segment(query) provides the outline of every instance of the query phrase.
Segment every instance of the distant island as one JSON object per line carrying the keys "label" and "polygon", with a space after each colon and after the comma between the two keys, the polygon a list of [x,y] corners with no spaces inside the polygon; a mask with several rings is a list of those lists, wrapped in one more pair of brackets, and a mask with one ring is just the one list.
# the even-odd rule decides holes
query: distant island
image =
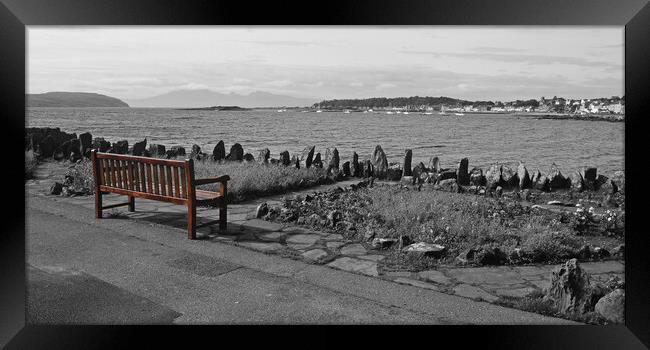
{"label": "distant island", "polygon": [[214,106],[210,107],[192,108],[180,108],[176,110],[203,110],[222,111],[243,111],[252,110],[249,108],[244,108],[237,106]]}
{"label": "distant island", "polygon": [[26,101],[27,107],[129,107],[129,105],[119,99],[96,93],[74,92],[46,92],[48,93],[36,94],[26,94]]}

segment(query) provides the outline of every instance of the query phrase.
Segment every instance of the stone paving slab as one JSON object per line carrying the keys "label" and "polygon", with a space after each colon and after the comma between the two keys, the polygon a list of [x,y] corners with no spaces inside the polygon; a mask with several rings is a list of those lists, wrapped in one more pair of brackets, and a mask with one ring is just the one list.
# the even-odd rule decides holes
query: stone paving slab
{"label": "stone paving slab", "polygon": [[341,258],[337,259],[327,265],[335,268],[347,271],[360,273],[371,276],[378,276],[377,263],[369,261],[357,259],[346,257]]}

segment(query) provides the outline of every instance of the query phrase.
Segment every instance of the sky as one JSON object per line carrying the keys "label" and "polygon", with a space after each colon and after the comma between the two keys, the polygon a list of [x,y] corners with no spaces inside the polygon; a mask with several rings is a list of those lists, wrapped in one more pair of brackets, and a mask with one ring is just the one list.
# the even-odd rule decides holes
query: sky
{"label": "sky", "polygon": [[445,96],[473,100],[506,101],[544,97],[591,98],[624,95],[624,27],[546,26],[435,26],[263,27],[178,26],[158,27],[29,26],[27,30],[27,89],[29,93],[56,91],[94,92],[124,99],[145,98],[181,89],[207,89],[219,92],[247,94],[256,90],[298,97],[321,99],[415,96]]}

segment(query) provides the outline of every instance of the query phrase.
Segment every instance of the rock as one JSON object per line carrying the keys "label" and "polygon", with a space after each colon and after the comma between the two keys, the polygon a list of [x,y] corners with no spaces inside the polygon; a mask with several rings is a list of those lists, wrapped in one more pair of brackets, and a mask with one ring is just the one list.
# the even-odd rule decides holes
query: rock
{"label": "rock", "polygon": [[546,292],[545,298],[552,301],[555,306],[561,313],[568,314],[582,314],[593,311],[594,305],[597,299],[593,300],[598,293],[591,285],[589,275],[580,266],[577,259],[574,258],[557,267],[551,272],[550,279],[550,285]]}
{"label": "rock", "polygon": [[[39,141],[37,148],[37,153],[38,151],[39,156],[44,158],[51,157],[53,154],[54,150],[56,147],[54,138],[50,135],[46,135],[43,139]],[[92,147],[95,148],[100,148],[98,147]],[[110,148],[110,143],[109,146]]]}
{"label": "rock", "polygon": [[402,176],[411,176],[412,174],[411,164],[412,160],[412,150],[410,149],[406,149],[405,151],[405,155],[403,163],[403,172]]}
{"label": "rock", "polygon": [[503,193],[503,188],[501,186],[497,186],[495,190],[495,193],[497,197],[501,197]]}
{"label": "rock", "polygon": [[426,169],[423,163],[419,162],[412,170],[412,175],[416,183],[421,183],[423,182],[421,177],[422,173],[428,176]]}
{"label": "rock", "polygon": [[350,172],[352,176],[357,177],[361,176],[362,172],[362,168],[358,160],[358,154],[355,152],[353,152],[351,157],[350,164]]}
{"label": "rock", "polygon": [[152,157],[160,157],[164,155],[166,155],[166,150],[164,145],[158,144],[151,144],[149,147],[149,153],[150,153]]}
{"label": "rock", "polygon": [[87,132],[79,135],[78,137],[80,144],[80,153],[85,156],[88,156],[87,153],[91,148],[92,144],[92,137],[91,133]]}
{"label": "rock", "polygon": [[536,180],[533,184],[533,188],[537,190],[544,191],[548,191],[550,190],[549,181],[548,177],[540,173]]}
{"label": "rock", "polygon": [[343,175],[347,177],[351,176],[350,163],[351,162],[347,161],[342,164],[342,171]]}
{"label": "rock", "polygon": [[501,166],[501,182],[500,186],[504,187],[505,188],[512,189],[519,186],[519,180],[517,175],[509,166],[505,164]]}
{"label": "rock", "polygon": [[372,241],[371,245],[376,249],[386,249],[388,248],[397,242],[397,240],[396,239],[388,238],[374,238]]}
{"label": "rock", "polygon": [[437,182],[439,183],[445,180],[452,179],[456,180],[456,171],[452,170],[447,170],[439,173],[439,174],[437,177]]}
{"label": "rock", "polygon": [[530,188],[532,183],[528,171],[525,166],[522,162],[520,162],[517,168],[517,175],[519,182],[519,189],[521,190],[525,189]]}
{"label": "rock", "polygon": [[485,177],[484,177],[482,169],[478,168],[473,168],[469,176],[469,179],[470,185],[475,186],[485,186]]}
{"label": "rock", "polygon": [[377,145],[372,155],[372,163],[374,167],[374,176],[380,179],[385,179],[387,175],[388,167],[388,163],[387,158],[383,150],[380,145]]}
{"label": "rock", "polygon": [[488,170],[485,175],[486,181],[486,187],[491,190],[496,188],[496,187],[501,185],[501,166],[498,164],[493,164]]}
{"label": "rock", "polygon": [[212,157],[213,160],[216,161],[224,160],[226,158],[226,154],[225,145],[222,139],[216,145],[213,150]]}
{"label": "rock", "polygon": [[521,192],[521,199],[526,200],[524,201],[529,201],[531,197],[531,191],[528,189],[526,189]]}
{"label": "rock", "polygon": [[585,167],[581,170],[581,174],[583,178],[584,189],[587,190],[592,191],[596,189],[597,173],[597,168],[593,167]]}
{"label": "rock", "polygon": [[570,177],[571,185],[571,189],[575,191],[579,192],[585,189],[584,184],[583,177],[580,171],[575,171]]}
{"label": "rock", "polygon": [[601,174],[599,174],[595,182],[595,190],[601,191],[605,193],[611,194],[615,192],[614,187],[608,177]]}
{"label": "rock", "polygon": [[612,254],[615,256],[619,257],[624,258],[625,254],[625,246],[626,245],[622,244],[613,249]]}
{"label": "rock", "polygon": [[264,164],[269,163],[270,154],[270,150],[267,148],[264,149],[259,151],[258,154],[258,162]]}
{"label": "rock", "polygon": [[577,253],[578,258],[585,260],[589,259],[591,256],[591,250],[589,245],[587,244],[585,244],[581,246]]}
{"label": "rock", "polygon": [[128,141],[126,140],[122,140],[115,143],[113,143],[109,153],[122,154],[127,154],[128,150]]}
{"label": "rock", "polygon": [[146,149],[147,144],[147,140],[146,138],[142,141],[134,143],[132,151],[132,155],[137,156],[144,156],[144,153]]}
{"label": "rock", "polygon": [[336,147],[331,152],[331,154],[329,158],[328,167],[327,169],[329,174],[333,169],[339,170],[340,160],[339,153]]}
{"label": "rock", "polygon": [[439,173],[441,169],[439,161],[439,158],[434,156],[435,157],[430,158],[429,163],[429,169],[434,172],[437,173]]}
{"label": "rock", "polygon": [[321,155],[320,153],[316,153],[312,162],[312,166],[315,167],[319,168],[323,168],[324,165],[321,159]]}
{"label": "rock", "polygon": [[291,164],[291,160],[289,152],[285,150],[286,151],[281,152],[280,154],[280,158],[279,160],[281,165],[287,166]]}
{"label": "rock", "polygon": [[558,189],[565,189],[570,188],[571,185],[570,180],[568,180],[564,177],[555,163],[553,163],[549,172],[548,178],[549,184],[549,190],[554,191]]}
{"label": "rock", "polygon": [[403,184],[406,185],[410,185],[414,184],[415,180],[413,176],[403,176],[400,181],[402,185]]}
{"label": "rock", "polygon": [[261,218],[265,216],[269,211],[269,208],[267,203],[265,202],[261,204],[256,208],[256,212],[255,217],[257,218]]}
{"label": "rock", "polygon": [[293,166],[298,169],[300,168],[300,161],[299,157],[295,154],[291,157],[290,164],[292,166]]}
{"label": "rock", "polygon": [[593,254],[595,256],[599,258],[605,258],[610,256],[610,252],[604,248],[600,247],[594,247]]}
{"label": "rock", "polygon": [[227,160],[236,161],[241,161],[243,160],[244,152],[243,147],[238,143],[236,143],[230,147],[230,152],[226,157]]}
{"label": "rock", "polygon": [[619,192],[623,194],[625,193],[625,175],[623,171],[616,171],[613,175],[611,179],[611,181],[614,187],[616,192]]}
{"label": "rock", "polygon": [[300,159],[302,164],[305,168],[310,168],[312,164],[315,148],[315,146],[310,146],[312,147],[307,147],[302,151]]}
{"label": "rock", "polygon": [[407,255],[418,258],[423,257],[428,257],[439,258],[443,256],[447,249],[444,246],[436,244],[432,244],[424,242],[419,242],[407,246],[402,250],[407,253]]}
{"label": "rock", "polygon": [[245,153],[243,157],[243,160],[247,162],[254,162],[255,160],[254,156],[250,153]]}
{"label": "rock", "polygon": [[200,146],[196,145],[198,144],[193,144],[192,147],[191,154],[190,152],[189,158],[194,159],[200,159],[202,154]]}
{"label": "rock", "polygon": [[50,188],[50,189],[49,193],[53,195],[60,195],[62,192],[63,188],[63,184],[59,182],[55,182]]}
{"label": "rock", "polygon": [[456,173],[457,183],[460,185],[464,185],[466,186],[470,184],[470,175],[468,171],[468,158],[462,158],[459,163],[459,165]]}
{"label": "rock", "polygon": [[[80,159],[82,158],[81,147],[81,142],[79,139],[75,138],[68,141],[69,142],[65,155],[70,158],[69,159],[70,161],[75,162]],[[128,150],[128,145],[127,148]]]}
{"label": "rock", "polygon": [[177,156],[186,156],[186,151],[184,147],[180,146],[172,146],[171,149],[175,154]]}
{"label": "rock", "polygon": [[625,290],[621,289],[617,289],[599,299],[595,306],[595,311],[609,321],[615,323],[623,324],[625,320]]}
{"label": "rock", "polygon": [[473,258],[476,262],[482,265],[502,265],[506,263],[508,259],[508,255],[497,247],[483,247],[475,250]]}

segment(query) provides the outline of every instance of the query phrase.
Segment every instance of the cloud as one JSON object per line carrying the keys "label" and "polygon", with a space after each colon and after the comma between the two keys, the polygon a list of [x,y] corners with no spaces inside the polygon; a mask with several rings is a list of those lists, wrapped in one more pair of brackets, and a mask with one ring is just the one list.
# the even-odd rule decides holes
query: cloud
{"label": "cloud", "polygon": [[376,86],[377,91],[378,90],[383,90],[387,89],[396,88],[397,86],[397,85],[390,83],[382,83]]}

